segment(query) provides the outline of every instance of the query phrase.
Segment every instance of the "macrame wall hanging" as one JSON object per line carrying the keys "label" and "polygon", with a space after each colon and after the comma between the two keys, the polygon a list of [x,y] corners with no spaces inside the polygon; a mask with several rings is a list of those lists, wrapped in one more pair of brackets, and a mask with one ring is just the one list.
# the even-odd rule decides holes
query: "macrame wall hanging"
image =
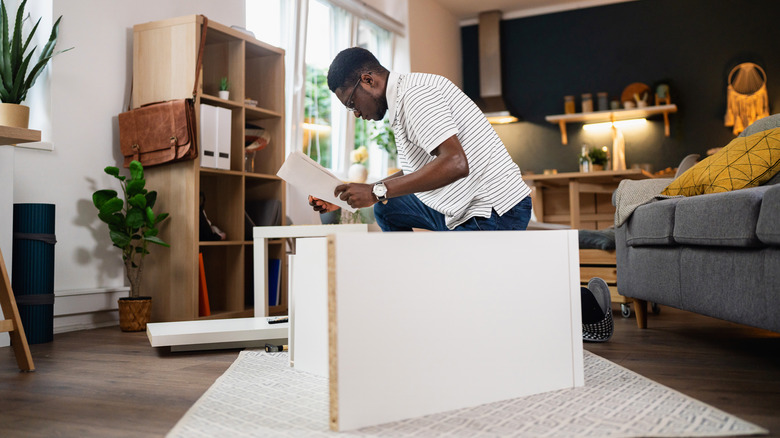
{"label": "macrame wall hanging", "polygon": [[724,126],[733,127],[733,132],[736,136],[756,120],[769,116],[768,95],[766,84],[766,75],[764,70],[756,64],[748,62],[737,65],[730,73],[728,77],[727,98],[727,107]]}

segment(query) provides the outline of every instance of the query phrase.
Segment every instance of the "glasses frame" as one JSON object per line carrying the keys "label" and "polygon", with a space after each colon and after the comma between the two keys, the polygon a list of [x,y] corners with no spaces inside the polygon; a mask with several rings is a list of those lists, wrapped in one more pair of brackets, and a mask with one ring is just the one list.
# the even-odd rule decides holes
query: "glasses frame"
{"label": "glasses frame", "polygon": [[358,111],[354,108],[354,103],[353,98],[355,93],[358,86],[362,81],[362,77],[360,77],[353,88],[345,104],[346,109],[350,112],[354,112]]}

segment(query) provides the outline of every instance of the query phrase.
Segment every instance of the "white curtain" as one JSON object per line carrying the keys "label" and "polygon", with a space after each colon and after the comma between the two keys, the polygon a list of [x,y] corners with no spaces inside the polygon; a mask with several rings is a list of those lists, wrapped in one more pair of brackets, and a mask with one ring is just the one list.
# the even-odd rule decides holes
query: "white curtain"
{"label": "white curtain", "polygon": [[[305,66],[306,44],[309,0],[294,0],[287,2],[283,2],[286,6],[285,15],[287,20],[286,33],[287,42],[286,61],[286,122],[288,135],[287,140],[287,154],[303,150],[303,133],[305,86]],[[308,193],[302,193],[291,185],[287,185],[286,212],[293,224],[320,224],[320,215],[312,210],[307,201]]]}

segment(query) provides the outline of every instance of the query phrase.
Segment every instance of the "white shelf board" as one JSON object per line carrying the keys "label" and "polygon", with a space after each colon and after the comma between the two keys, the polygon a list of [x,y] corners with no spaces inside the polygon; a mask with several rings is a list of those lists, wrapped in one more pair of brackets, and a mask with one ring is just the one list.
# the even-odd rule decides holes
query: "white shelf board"
{"label": "white shelf board", "polygon": [[241,318],[210,320],[180,321],[176,322],[152,323],[147,324],[147,335],[152,347],[160,347],[169,346],[173,347],[186,346],[190,349],[205,349],[202,347],[210,345],[214,348],[226,344],[236,345],[240,343],[287,339],[289,330],[289,322],[273,324],[268,323],[268,318]]}

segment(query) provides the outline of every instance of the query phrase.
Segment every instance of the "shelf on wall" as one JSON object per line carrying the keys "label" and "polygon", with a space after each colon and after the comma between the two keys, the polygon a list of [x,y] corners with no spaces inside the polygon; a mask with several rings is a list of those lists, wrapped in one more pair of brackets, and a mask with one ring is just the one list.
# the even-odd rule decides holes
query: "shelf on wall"
{"label": "shelf on wall", "polygon": [[41,131],[23,128],[0,125],[0,145],[15,145],[20,143],[37,142],[41,142]]}
{"label": "shelf on wall", "polygon": [[568,144],[566,129],[566,123],[588,123],[611,122],[640,118],[644,118],[659,114],[664,114],[665,134],[668,138],[670,134],[668,114],[677,112],[677,107],[674,103],[664,105],[650,106],[643,108],[605,111],[599,111],[587,113],[581,113],[554,115],[550,115],[545,117],[548,122],[559,125],[563,144]]}

